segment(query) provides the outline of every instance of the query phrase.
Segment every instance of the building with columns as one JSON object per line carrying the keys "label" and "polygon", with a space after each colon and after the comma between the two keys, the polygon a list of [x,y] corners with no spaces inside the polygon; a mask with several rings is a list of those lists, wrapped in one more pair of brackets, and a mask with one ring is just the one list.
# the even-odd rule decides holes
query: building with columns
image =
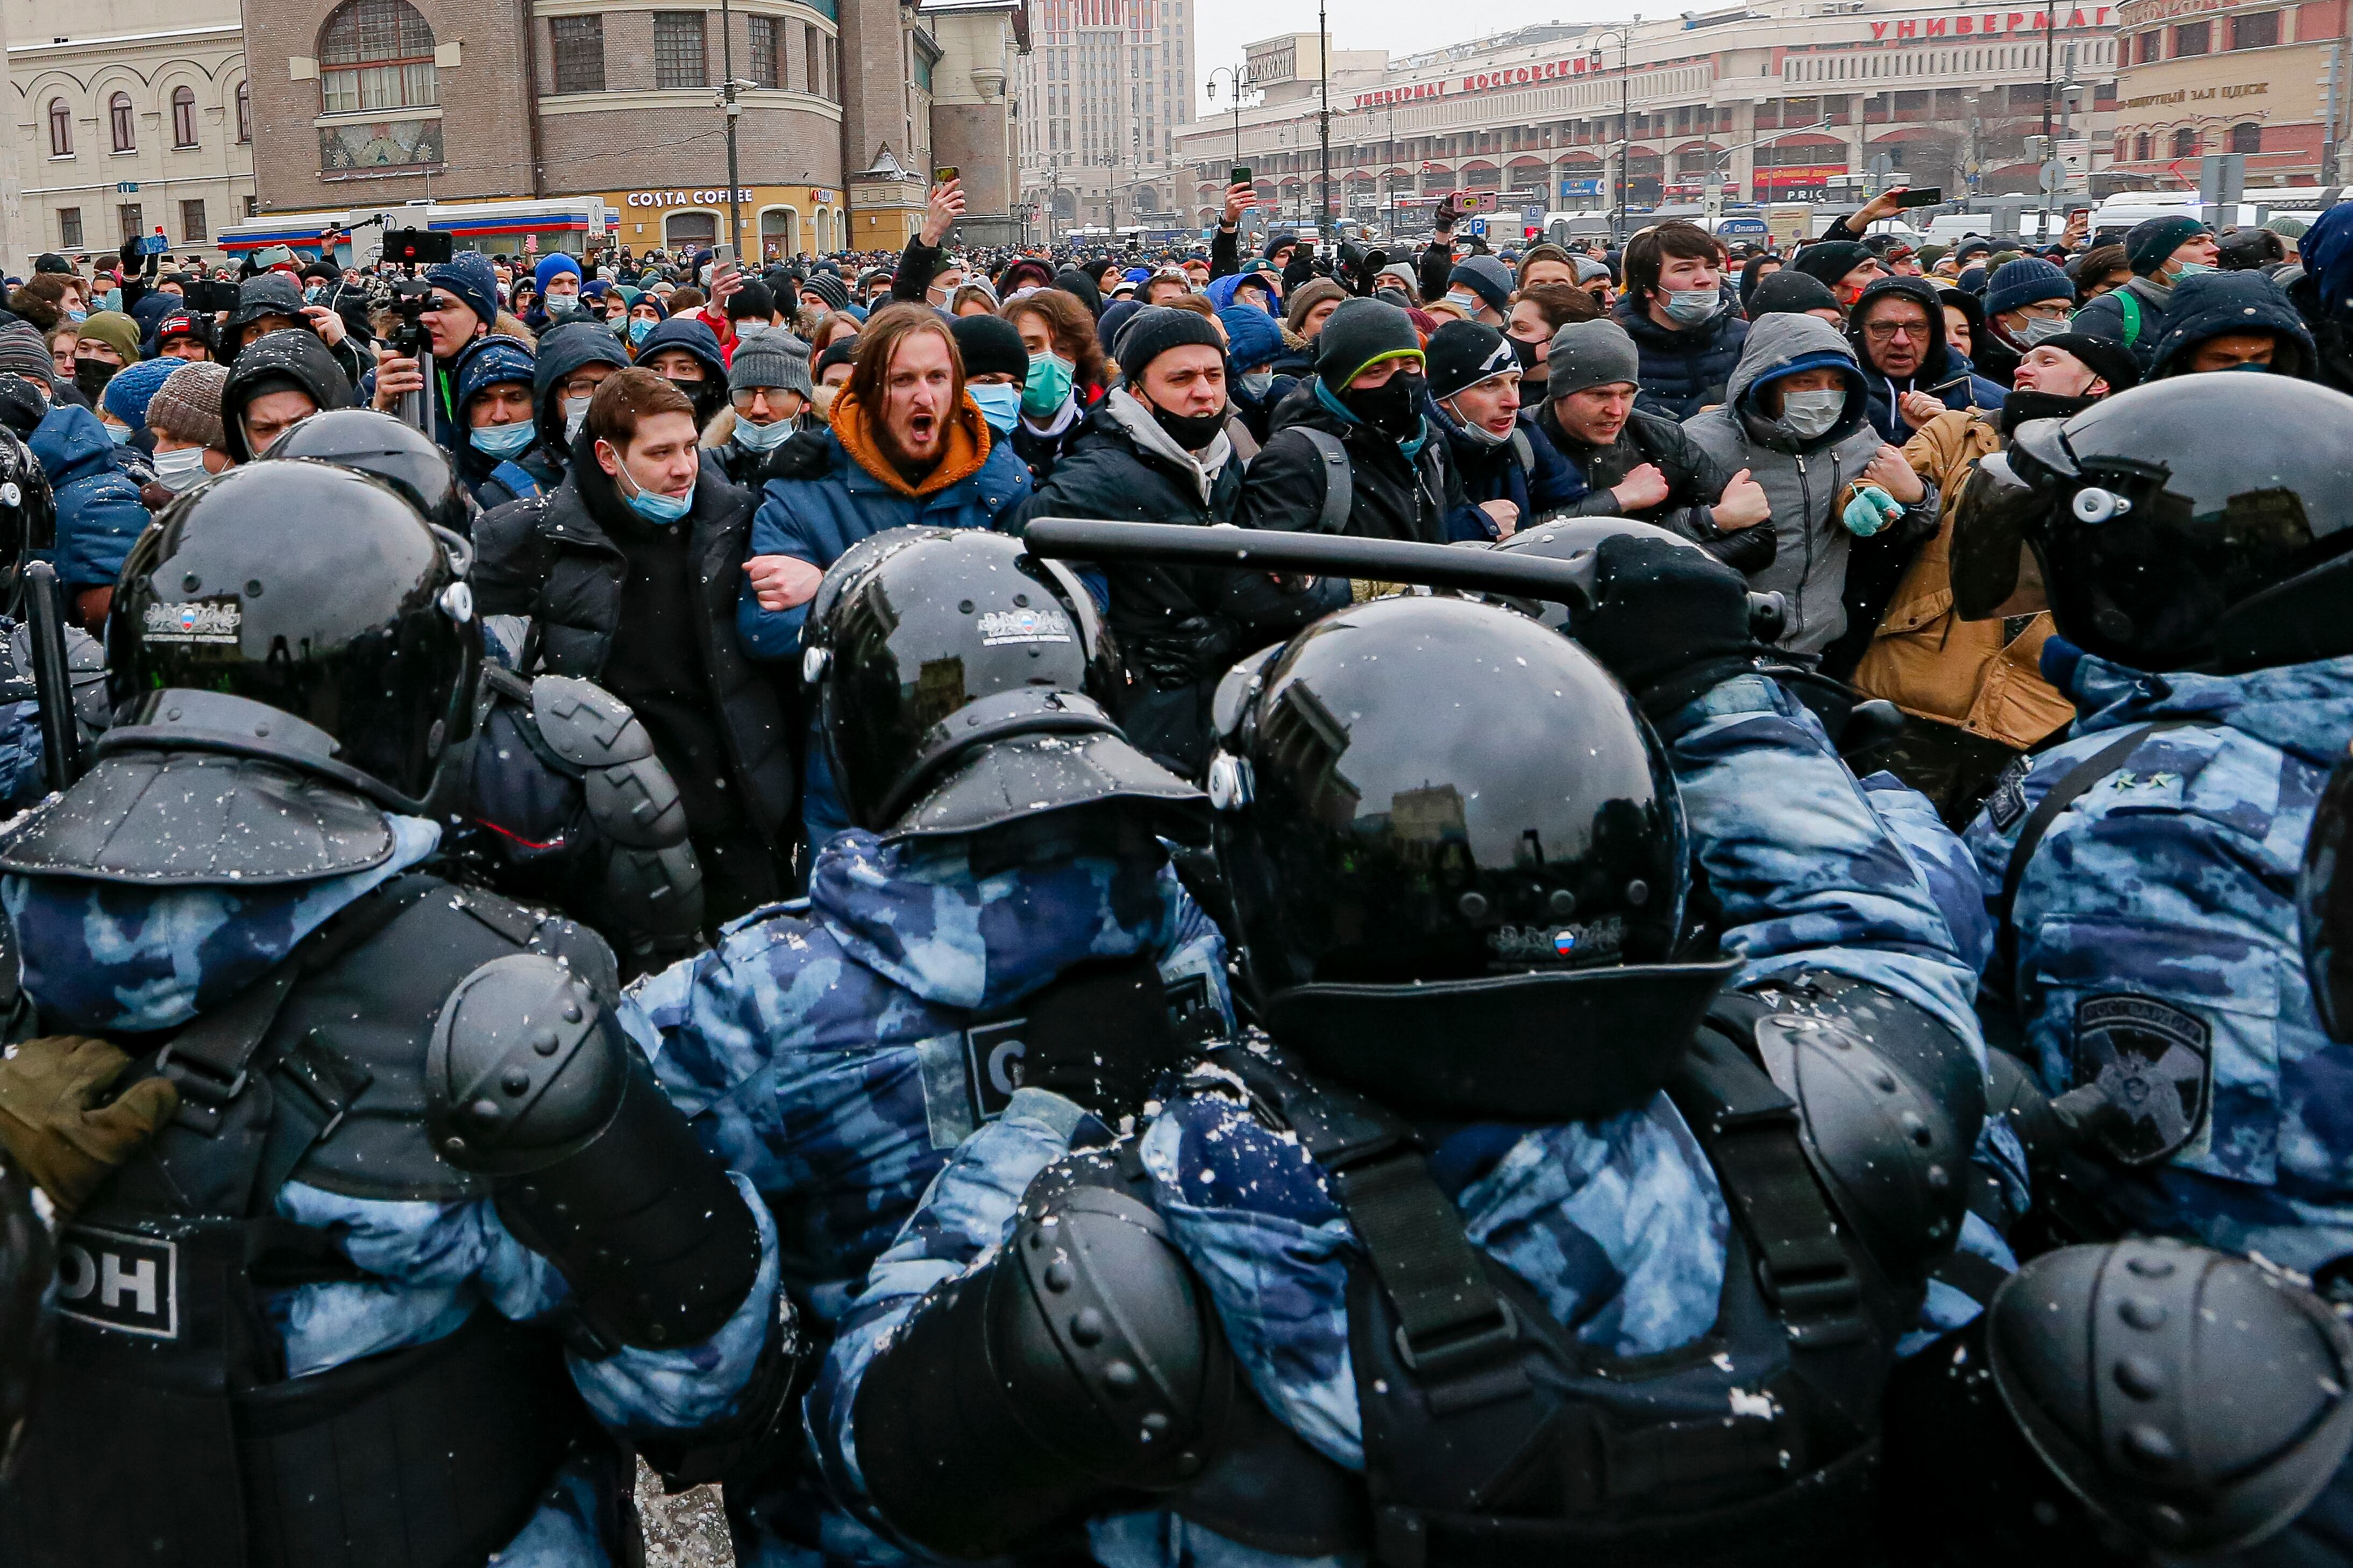
{"label": "building with columns", "polygon": [[[1333,86],[1331,134],[1334,212],[1405,228],[1448,192],[1493,195],[1502,208],[1546,211],[1611,206],[1622,177],[1628,207],[1703,201],[1713,184],[1726,201],[1828,200],[1856,174],[1987,195],[2035,190],[2039,163],[2025,139],[2043,133],[2047,102],[2051,133],[2083,163],[2077,184],[2106,189],[2117,106],[2115,9],[1998,10],[1936,0],[1768,0],[1743,8],[1629,24],[1539,26],[1387,62],[1375,76]],[[1315,95],[1269,96],[1238,116],[1210,115],[1178,134],[1177,161],[1193,177],[1187,203],[1197,223],[1211,222],[1230,163],[1249,164],[1273,221],[1314,224],[1319,169]]]}

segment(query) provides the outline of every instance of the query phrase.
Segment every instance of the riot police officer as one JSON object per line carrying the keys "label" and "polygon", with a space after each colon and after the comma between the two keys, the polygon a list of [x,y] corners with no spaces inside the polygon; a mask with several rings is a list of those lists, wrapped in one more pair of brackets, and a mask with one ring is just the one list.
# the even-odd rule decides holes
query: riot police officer
{"label": "riot police officer", "polygon": [[[2063,1234],[2094,1240],[2133,1232],[2169,1234],[2309,1271],[2353,1249],[2353,1146],[2341,1117],[2342,1072],[2301,978],[2291,885],[2326,773],[2353,735],[2353,623],[2342,611],[2353,574],[2353,398],[2288,378],[2251,377],[2233,392],[2232,437],[2216,439],[2211,398],[2191,379],[2141,386],[2069,418],[2021,425],[2010,448],[1981,462],[1956,512],[1955,588],[1961,614],[1984,616],[2049,605],[2058,627],[2042,668],[2080,713],[2066,742],[2012,766],[1966,835],[2000,934],[1985,979],[2022,1035],[2021,1052],[2054,1096],[2076,1091],[2090,1158],[2054,1195]],[[2040,568],[2040,595],[2019,590],[2021,547]]]}
{"label": "riot police officer", "polygon": [[[652,741],[627,704],[585,679],[514,675],[529,629],[519,617],[498,617],[484,624],[485,648],[471,736],[435,814],[447,829],[443,851],[463,866],[468,882],[558,908],[607,938],[623,957],[626,974],[654,969],[702,947],[702,884],[675,782],[655,754]],[[320,414],[294,426],[270,447],[270,458],[311,458],[370,474],[402,492],[431,524],[456,537],[470,534],[472,507],[445,450],[408,423],[379,411],[350,408]]]}
{"label": "riot police officer", "polygon": [[[259,461],[184,495],[132,550],[108,626],[117,717],[86,777],[0,839],[0,881],[44,1035],[0,1067],[0,1144],[28,1169],[60,1171],[57,1353],[40,1367],[11,1489],[11,1557],[82,1565],[296,1563],[419,1568],[505,1560],[588,1568],[627,1562],[628,1441],[672,1474],[690,1475],[730,1446],[773,1441],[796,1353],[767,1214],[701,1151],[615,1023],[612,955],[589,931],[427,870],[440,830],[424,813],[471,725],[480,637],[456,561],[403,497],[374,479],[314,461]],[[121,1138],[123,1106],[156,1125],[151,1142]],[[120,1058],[132,1085],[110,1105],[97,1090]]]}
{"label": "riot police officer", "polygon": [[[1208,784],[1247,974],[1271,1043],[1214,1052],[1130,1141],[1111,1136],[1128,1107],[1110,1096],[1027,1089],[961,1152],[859,1297],[811,1395],[808,1419],[838,1492],[879,1527],[928,1551],[966,1556],[1050,1545],[1083,1525],[1101,1561],[1210,1562],[1233,1551],[1401,1563],[1835,1560],[1865,1535],[1882,1388],[1962,1237],[1998,1279],[2008,1255],[1963,1209],[1963,1174],[1985,1105],[1966,970],[1928,889],[1801,707],[1755,668],[1745,584],[1726,567],[1651,539],[1603,542],[1583,649],[1509,608],[1427,596],[1380,601],[1328,617],[1225,679]],[[1665,618],[1692,632],[1668,655],[1633,631]]]}
{"label": "riot police officer", "polygon": [[[1016,540],[982,531],[907,527],[863,540],[831,567],[810,606],[804,668],[828,760],[856,826],[818,847],[807,899],[729,928],[716,949],[632,986],[621,1016],[704,1141],[763,1194],[784,1235],[784,1269],[814,1335],[827,1332],[959,1143],[1005,1113],[1028,1083],[1117,1078],[1131,1094],[1138,1076],[1128,1057],[1102,1047],[1140,1016],[1172,1038],[1228,1032],[1223,940],[1174,878],[1160,838],[1206,839],[1201,794],[1132,748],[1105,713],[1123,675],[1091,598],[1068,568],[1030,556]],[[895,1560],[897,1551],[825,1502],[812,1475],[783,1466],[730,1475],[725,1495],[740,1551],[821,1551],[834,1560]]]}
{"label": "riot police officer", "polygon": [[[56,526],[54,490],[38,459],[14,433],[0,428],[0,700],[5,710],[5,728],[0,728],[0,808],[13,813],[34,805],[51,786],[42,737],[33,630],[26,616],[26,564],[54,549]],[[67,625],[62,633],[71,695],[71,726],[85,746],[107,723],[102,647],[78,626]]]}

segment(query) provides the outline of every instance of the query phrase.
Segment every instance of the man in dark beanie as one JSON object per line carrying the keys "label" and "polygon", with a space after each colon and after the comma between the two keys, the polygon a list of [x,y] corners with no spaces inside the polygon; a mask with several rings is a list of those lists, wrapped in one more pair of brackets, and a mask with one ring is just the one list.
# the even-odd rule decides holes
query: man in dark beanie
{"label": "man in dark beanie", "polygon": [[1752,322],[1767,315],[1778,313],[1813,314],[1843,331],[1847,313],[1829,286],[1809,273],[1788,268],[1761,279],[1750,295],[1746,310]]}
{"label": "man in dark beanie", "polygon": [[1972,346],[1972,357],[1980,374],[2008,387],[2018,363],[2028,348],[2068,330],[2076,298],[2075,288],[2059,266],[2037,257],[2022,257],[1994,270],[1982,302],[1988,330]]}
{"label": "man in dark beanie", "polygon": [[826,312],[847,310],[850,303],[848,289],[839,277],[828,271],[817,270],[802,282],[799,291],[799,300],[802,307]]}
{"label": "man in dark beanie", "polygon": [[1793,263],[1793,270],[1817,279],[1831,290],[1838,304],[1851,310],[1866,286],[1888,275],[1879,260],[1863,243],[1847,240],[1830,240],[1810,245],[1799,251]]}
{"label": "man in dark beanie", "polygon": [[965,366],[966,387],[997,437],[1009,439],[1018,426],[1030,359],[1019,331],[1010,321],[997,316],[975,314],[954,319],[950,327]]}
{"label": "man in dark beanie", "polygon": [[1535,416],[1535,426],[1582,475],[1588,491],[1567,510],[1574,515],[1623,516],[1666,526],[1694,539],[1726,563],[1749,574],[1771,564],[1777,548],[1773,529],[1755,526],[1770,517],[1764,491],[1745,471],[1735,477],[1688,438],[1679,422],[1635,408],[1639,350],[1616,320],[1572,322],[1556,331],[1549,353],[1548,398]]}
{"label": "man in dark beanie", "polygon": [[[1233,520],[1244,479],[1225,427],[1228,370],[1224,342],[1214,321],[1192,311],[1145,306],[1130,322],[1121,345],[1122,378],[1095,407],[1023,514],[1203,524]],[[1287,589],[1263,574],[1122,563],[1101,568],[1089,585],[1108,600],[1107,623],[1126,655],[1129,679],[1117,717],[1133,742],[1191,777],[1206,770],[1209,742],[1209,703],[1218,680],[1235,659],[1277,639],[1345,600],[1345,581],[1313,591]]]}
{"label": "man in dark beanie", "polygon": [[1485,516],[1498,539],[1510,536],[1518,527],[1572,504],[1586,493],[1582,479],[1532,422],[1532,412],[1522,407],[1523,372],[1510,342],[1493,327],[1477,321],[1449,321],[1431,335],[1426,349],[1431,423],[1444,435],[1469,500]]}
{"label": "man in dark beanie", "polygon": [[2158,342],[2165,335],[2175,287],[2183,278],[2217,269],[2220,250],[2212,234],[2198,217],[2184,214],[2147,220],[2127,232],[2124,246],[2132,278],[2120,288],[2094,300],[2074,317],[2075,331],[2114,339],[2130,350],[2145,374],[2153,362]]}
{"label": "man in dark beanie", "polygon": [[[1315,373],[1275,410],[1268,440],[1245,479],[1237,520],[1250,526],[1431,542],[1488,539],[1487,519],[1468,502],[1444,440],[1434,440],[1425,416],[1425,357],[1413,324],[1403,310],[1377,300],[1354,299],[1335,309],[1316,340]],[[1345,469],[1348,495],[1341,497],[1334,468]]]}

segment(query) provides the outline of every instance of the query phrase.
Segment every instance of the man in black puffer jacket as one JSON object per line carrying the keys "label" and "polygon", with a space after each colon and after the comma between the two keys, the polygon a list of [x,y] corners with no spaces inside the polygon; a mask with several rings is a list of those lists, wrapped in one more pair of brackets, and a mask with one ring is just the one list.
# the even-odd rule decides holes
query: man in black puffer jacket
{"label": "man in black puffer jacket", "polygon": [[1535,426],[1584,477],[1588,494],[1563,509],[1567,516],[1624,516],[1665,526],[1696,541],[1719,559],[1747,574],[1761,571],[1775,559],[1775,530],[1760,526],[1771,514],[1764,491],[1746,472],[1730,476],[1671,419],[1641,412],[1635,405],[1639,356],[1630,336],[1613,320],[1570,322],[1556,331],[1547,362],[1549,395],[1536,415]]}
{"label": "man in black puffer jacket", "polygon": [[[1025,504],[1021,517],[1057,516],[1203,524],[1232,519],[1242,485],[1242,468],[1226,432],[1226,355],[1216,327],[1201,315],[1149,306],[1132,321],[1123,340],[1123,381],[1096,407],[1044,487]],[[1206,771],[1210,740],[1209,706],[1218,680],[1238,658],[1281,638],[1345,599],[1345,579],[1304,588],[1277,583],[1265,574],[1117,562],[1086,574],[1108,597],[1107,622],[1126,658],[1128,683],[1117,717],[1134,744],[1197,779]]]}
{"label": "man in black puffer jacket", "polygon": [[471,584],[480,614],[531,616],[520,675],[558,674],[593,680],[630,705],[652,737],[657,755],[679,784],[697,858],[705,872],[705,915],[712,927],[787,895],[797,771],[773,676],[748,659],[737,636],[737,603],[755,497],[713,477],[712,465],[702,464],[687,396],[650,371],[634,367],[608,377],[593,398],[565,479],[553,492],[505,504],[479,520]]}
{"label": "man in black puffer jacket", "polygon": [[1626,289],[1612,315],[1634,341],[1640,355],[1636,407],[1642,412],[1679,421],[1725,399],[1725,387],[1739,360],[1749,325],[1728,308],[1715,240],[1696,224],[1672,219],[1646,230],[1629,242],[1624,254]]}

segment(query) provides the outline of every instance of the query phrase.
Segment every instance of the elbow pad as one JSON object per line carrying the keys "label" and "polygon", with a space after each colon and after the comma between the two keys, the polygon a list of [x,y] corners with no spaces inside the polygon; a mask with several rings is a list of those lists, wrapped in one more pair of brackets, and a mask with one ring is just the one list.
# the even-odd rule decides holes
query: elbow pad
{"label": "elbow pad", "polygon": [[870,1497],[892,1529],[928,1550],[952,1558],[994,1557],[1122,1490],[1167,1491],[1198,1473],[1223,1428],[1231,1396],[1231,1364],[1211,1309],[1152,1208],[1124,1192],[1078,1185],[1025,1205],[1029,1214],[988,1264],[939,1289],[880,1352],[862,1381],[854,1407],[856,1451]]}
{"label": "elbow pad", "polygon": [[721,1163],[707,1153],[606,1008],[571,970],[544,955],[517,954],[485,964],[462,980],[441,1009],[427,1057],[427,1116],[435,1148],[452,1165],[494,1177],[500,1216],[519,1240],[554,1263],[573,1289],[592,1353],[628,1345],[658,1350],[696,1344],[712,1335],[740,1308],[758,1272],[757,1223]]}

